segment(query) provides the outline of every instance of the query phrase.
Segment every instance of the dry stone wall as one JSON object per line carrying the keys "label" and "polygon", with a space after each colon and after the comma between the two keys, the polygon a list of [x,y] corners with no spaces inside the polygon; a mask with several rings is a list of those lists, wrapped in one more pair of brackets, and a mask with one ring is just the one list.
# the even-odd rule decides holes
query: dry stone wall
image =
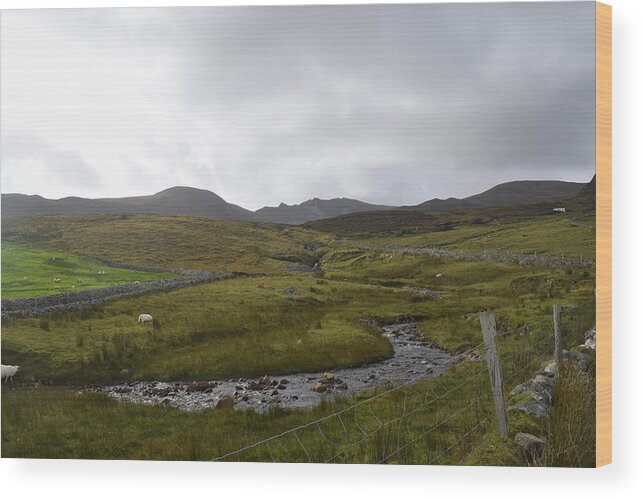
{"label": "dry stone wall", "polygon": [[[61,293],[53,295],[32,298],[2,299],[2,317],[15,316],[37,317],[50,315],[54,313],[76,310],[103,304],[108,301],[123,298],[136,296],[151,292],[168,291],[188,286],[237,277],[237,274],[228,272],[187,271],[180,269],[173,272],[181,276],[173,279],[163,279],[152,281],[117,285],[87,290]],[[151,270],[148,268],[138,267],[134,270]],[[159,270],[167,272],[166,269]]]}

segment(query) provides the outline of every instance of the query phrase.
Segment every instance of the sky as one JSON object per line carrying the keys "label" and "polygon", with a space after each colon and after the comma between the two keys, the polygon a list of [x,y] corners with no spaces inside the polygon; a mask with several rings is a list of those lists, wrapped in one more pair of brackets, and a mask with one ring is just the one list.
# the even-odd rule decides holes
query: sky
{"label": "sky", "polygon": [[2,193],[18,192],[54,198],[77,196],[93,198],[147,195],[179,184],[211,190],[230,202],[252,209],[319,198],[348,197],[379,204],[412,205],[437,197],[464,197],[510,180],[547,179],[588,182],[594,173],[595,97],[594,2],[533,3],[102,9],[50,9],[1,11],[0,18],[0,164]]}

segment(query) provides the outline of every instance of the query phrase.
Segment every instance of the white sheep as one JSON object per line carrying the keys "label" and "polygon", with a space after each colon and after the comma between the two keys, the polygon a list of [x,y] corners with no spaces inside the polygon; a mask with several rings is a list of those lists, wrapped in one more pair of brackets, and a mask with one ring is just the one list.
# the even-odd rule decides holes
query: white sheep
{"label": "white sheep", "polygon": [[138,318],[138,322],[139,324],[143,324],[149,322],[153,322],[153,317],[149,314],[140,314]]}
{"label": "white sheep", "polygon": [[62,282],[61,281],[61,279],[59,278],[53,278],[53,282],[56,283]]}
{"label": "white sheep", "polygon": [[20,368],[19,366],[5,365],[0,365],[1,369],[1,377],[5,380],[5,384],[10,377],[13,384],[13,376],[17,373]]}

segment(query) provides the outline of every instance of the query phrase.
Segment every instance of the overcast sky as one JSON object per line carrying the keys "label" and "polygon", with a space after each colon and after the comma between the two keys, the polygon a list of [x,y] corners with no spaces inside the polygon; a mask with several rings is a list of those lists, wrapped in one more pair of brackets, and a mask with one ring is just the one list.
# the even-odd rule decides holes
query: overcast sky
{"label": "overcast sky", "polygon": [[435,197],[468,196],[504,181],[520,179],[557,179],[589,182],[594,172],[594,111],[595,107],[594,2],[561,3],[457,4],[357,6],[19,10],[1,12],[0,124],[2,192],[20,192],[54,198],[66,196],[109,197],[150,194],[178,184],[212,190],[226,199],[250,209],[313,198],[349,197],[382,204],[415,204]]}

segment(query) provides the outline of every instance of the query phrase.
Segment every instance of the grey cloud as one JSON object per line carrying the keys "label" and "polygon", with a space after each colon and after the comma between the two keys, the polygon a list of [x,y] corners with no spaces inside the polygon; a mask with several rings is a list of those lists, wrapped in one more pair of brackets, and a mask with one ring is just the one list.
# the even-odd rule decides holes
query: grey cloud
{"label": "grey cloud", "polygon": [[[25,49],[45,29],[46,39],[81,47],[96,70],[104,59],[115,88],[125,92],[122,106],[104,96],[107,119],[96,118],[96,135],[113,132],[113,123],[123,123],[123,138],[115,136],[113,157],[105,156],[105,148],[79,143],[79,153],[114,170],[113,164],[125,165],[122,182],[113,174],[101,184],[105,195],[145,193],[131,190],[186,183],[210,189],[232,201],[251,208],[318,197],[348,196],[385,204],[414,204],[433,197],[470,195],[499,182],[524,178],[557,178],[580,181],[590,180],[594,167],[594,2],[532,3],[138,9],[43,11],[3,16],[3,39],[20,40],[24,57],[35,56]],[[16,114],[3,119],[8,127],[40,122]],[[85,76],[81,63],[70,69],[75,84]],[[75,125],[71,118],[64,124],[72,135]],[[133,98],[127,94],[128,89],[143,90]],[[148,74],[162,69],[154,81]]]}
{"label": "grey cloud", "polygon": [[77,151],[58,149],[34,133],[25,132],[21,133],[11,132],[2,134],[2,150],[0,154],[0,162],[2,166],[2,182],[4,191],[13,191],[12,186],[21,186],[28,185],[30,179],[35,180],[39,178],[41,182],[63,183],[72,187],[90,191],[101,184],[101,176],[99,172],[87,163]]}

